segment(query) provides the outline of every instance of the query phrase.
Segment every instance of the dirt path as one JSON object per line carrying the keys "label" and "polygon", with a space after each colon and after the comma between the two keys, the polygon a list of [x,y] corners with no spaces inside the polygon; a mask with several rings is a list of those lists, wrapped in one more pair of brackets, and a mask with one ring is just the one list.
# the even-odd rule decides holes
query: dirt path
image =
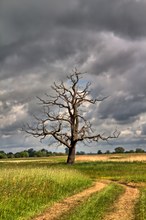
{"label": "dirt path", "polygon": [[131,187],[127,186],[123,186],[125,187],[125,193],[122,195],[121,196],[118,201],[115,202],[113,209],[104,219],[105,220],[133,220],[134,218],[134,207],[137,200],[139,196],[139,190],[136,188]]}
{"label": "dirt path", "polygon": [[[95,185],[79,193],[67,198],[62,201],[58,203],[55,203],[55,205],[48,209],[41,215],[33,219],[34,220],[52,220],[59,219],[59,217],[63,214],[67,212],[72,208],[76,206],[80,203],[86,198],[90,196],[94,193],[99,191],[108,185],[108,184],[112,182],[107,180],[107,181],[96,182]],[[104,220],[133,220],[134,218],[134,207],[136,202],[139,197],[139,190],[136,188],[132,186],[126,186],[122,184],[121,184],[124,188],[125,186],[125,191],[123,195],[122,194],[117,202],[116,200],[112,210],[112,212],[105,216]]]}
{"label": "dirt path", "polygon": [[54,219],[58,218],[64,213],[68,211],[72,208],[79,204],[82,200],[88,197],[92,194],[99,191],[108,185],[106,184],[108,183],[100,182],[96,182],[95,185],[79,193],[67,198],[61,202],[59,203],[57,203],[52,207],[47,210],[46,211],[46,212],[39,216],[33,219],[36,220],[56,220]]}

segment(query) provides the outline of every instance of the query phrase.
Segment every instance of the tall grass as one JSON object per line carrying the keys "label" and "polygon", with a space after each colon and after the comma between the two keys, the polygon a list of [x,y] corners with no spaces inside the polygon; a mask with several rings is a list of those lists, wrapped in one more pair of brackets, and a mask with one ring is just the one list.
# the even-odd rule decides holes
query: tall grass
{"label": "tall grass", "polygon": [[136,205],[135,211],[136,213],[135,220],[146,220],[146,188],[142,188],[144,189],[141,189],[140,197],[139,200]]}
{"label": "tall grass", "polygon": [[13,169],[7,167],[7,169],[3,168],[0,173],[0,220],[9,220],[26,219],[30,216],[32,216],[37,213],[42,211],[47,206],[52,206],[53,202],[57,201],[77,192],[91,184],[91,180],[77,171],[73,170],[68,170],[61,168],[49,168],[45,166],[38,168],[30,168],[24,167],[22,168],[18,166]]}

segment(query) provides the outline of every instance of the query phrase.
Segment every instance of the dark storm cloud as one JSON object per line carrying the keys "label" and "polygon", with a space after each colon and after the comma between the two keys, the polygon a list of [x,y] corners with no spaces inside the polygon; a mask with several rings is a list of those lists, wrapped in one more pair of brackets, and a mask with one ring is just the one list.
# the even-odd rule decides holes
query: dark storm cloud
{"label": "dark storm cloud", "polygon": [[126,70],[132,68],[133,65],[135,61],[135,49],[131,49],[127,51],[118,51],[110,55],[105,53],[101,60],[100,59],[95,61],[92,67],[92,72],[95,74],[103,74],[101,73],[106,72],[110,71],[112,72],[111,75],[113,75],[113,76],[118,73],[119,74],[124,74]]}
{"label": "dark storm cloud", "polygon": [[146,124],[143,124],[142,127],[142,135],[146,135]]}
{"label": "dark storm cloud", "polygon": [[92,1],[84,0],[80,0],[79,3],[78,10],[73,11],[71,10],[67,13],[65,14],[63,18],[59,19],[61,20],[61,24],[69,26],[77,26],[82,28],[86,27],[90,29],[107,31],[108,30],[129,37],[133,38],[138,37],[143,37],[146,35],[146,31],[145,27],[146,23],[146,4],[145,0],[135,1],[137,0],[109,0],[111,1],[105,0],[90,0]]}
{"label": "dark storm cloud", "polygon": [[[86,28],[91,31],[95,32],[97,30],[123,33],[133,37],[135,36],[145,36],[145,29],[146,17],[145,13],[146,5],[145,1],[119,1],[115,0],[109,1],[106,0],[78,1],[73,2],[64,0],[58,2],[56,1],[29,1],[7,0],[1,2],[0,13],[1,40],[0,41],[0,60],[3,65],[3,61],[8,57],[10,61],[14,55],[19,57],[17,61],[16,65],[12,66],[8,63],[11,69],[16,69],[13,74],[21,69],[30,67],[28,65],[43,65],[42,58],[45,58],[51,62],[59,57],[59,58],[68,56],[76,53],[75,48],[81,44],[74,45],[74,42],[80,38],[81,40],[87,33]],[[82,35],[76,35],[72,33],[85,28]],[[65,33],[61,33],[62,31],[55,32],[54,30],[61,30],[61,26],[72,32],[63,31]],[[56,35],[58,37],[55,42],[60,45],[51,44]],[[48,43],[43,43],[44,35]],[[72,38],[69,34],[73,34]],[[102,68],[102,65],[98,68]],[[83,49],[79,47],[80,50]],[[87,40],[86,44],[88,44]]]}
{"label": "dark storm cloud", "polygon": [[[63,60],[78,54],[78,58],[75,60],[77,63],[86,61],[92,48],[92,44],[97,44],[97,40],[89,38],[89,29],[91,34],[97,31],[95,30],[117,32],[117,28],[119,29],[119,33],[125,33],[125,29],[122,28],[128,25],[130,33],[127,32],[127,35],[134,35],[135,32],[141,34],[144,32],[140,31],[132,31],[132,21],[134,27],[145,30],[144,21],[146,21],[146,17],[143,11],[146,7],[145,1],[117,1],[113,0],[109,2],[108,0],[88,1],[76,1],[73,3],[70,1],[63,0],[58,3],[57,1],[29,1],[7,0],[1,2],[0,13],[1,40],[0,41],[0,61],[1,79],[8,77],[12,74],[16,76],[20,74],[24,69],[26,75],[38,67],[43,67],[46,59],[48,63],[52,63],[58,60]],[[94,65],[95,70],[98,64],[97,72],[101,72],[115,65],[119,68],[120,67],[132,65],[131,62],[132,57],[128,55],[133,52],[131,51],[121,52],[106,59],[106,63],[102,61]]]}
{"label": "dark storm cloud", "polygon": [[99,108],[99,112],[102,119],[104,119],[110,117],[116,120],[120,123],[127,123],[125,124],[131,123],[137,120],[138,119],[140,114],[145,112],[146,110],[146,99],[145,97],[135,96],[131,97],[133,96],[123,95],[118,95],[112,98],[108,101],[100,104]]}
{"label": "dark storm cloud", "polygon": [[[97,124],[103,131],[105,129],[110,130],[117,123],[124,130],[126,127],[131,125],[131,132],[133,132],[132,127],[137,121],[142,130],[142,134],[145,135],[145,129],[143,120],[141,116],[146,113],[146,92],[145,88],[146,76],[146,66],[145,62],[146,58],[146,1],[142,0],[74,0],[41,0],[1,0],[0,3],[0,124],[1,134],[4,145],[8,145],[18,138],[17,142],[19,146],[21,138],[17,137],[19,128],[23,122],[31,120],[30,115],[35,112],[39,112],[36,96],[42,97],[46,91],[50,93],[49,87],[55,81],[64,80],[66,75],[75,67],[88,72],[86,80],[93,81],[92,89],[94,89],[91,94],[96,98],[98,96],[111,96],[99,105],[99,110],[90,105],[90,110],[87,115],[91,119],[93,119],[93,124]],[[99,122],[95,119],[100,116]]]}
{"label": "dark storm cloud", "polygon": [[32,1],[27,0],[23,1],[15,0],[9,1],[11,0],[4,0],[6,1],[1,1],[0,6],[1,25],[4,30],[9,32],[10,31],[11,32],[11,36],[7,36],[3,41],[7,41],[11,42],[16,40],[21,37],[30,35],[34,36],[37,34],[42,33],[45,29],[49,29],[52,24],[54,25],[55,21],[63,14],[70,8],[74,8],[74,5],[76,5],[76,1],[71,2],[73,1],[62,0],[58,2],[57,0],[52,1],[48,0],[41,0],[43,1],[35,0],[30,0]]}
{"label": "dark storm cloud", "polygon": [[67,31],[62,31],[60,27],[55,26],[56,21],[60,15],[70,8],[74,8],[75,2],[73,3],[70,1],[63,0],[59,2],[57,1],[48,1],[44,0],[40,2],[41,1],[21,1],[15,0],[11,1],[7,0],[0,3],[0,26],[1,30],[0,47],[0,61],[1,79],[8,77],[12,74],[16,76],[20,74],[24,68],[25,74],[30,71],[34,68],[39,67],[44,65],[44,60],[50,63],[54,62],[58,59],[62,59],[74,53],[73,44],[68,46],[69,42],[73,41],[69,35],[71,34],[65,32]]}
{"label": "dark storm cloud", "polygon": [[46,67],[46,63],[51,64],[57,61],[64,61],[72,56],[76,56],[75,58],[77,63],[81,63],[85,62],[88,57],[89,52],[93,46],[92,43],[93,39],[90,35],[85,37],[82,35],[81,31],[69,31],[65,29],[61,29],[57,30],[52,30],[52,33],[47,32],[44,36],[37,38],[25,40],[15,43],[10,44],[12,45],[1,47],[0,54],[0,63],[1,63],[0,67],[1,73],[0,78],[2,79],[10,77],[11,75],[15,76],[20,75],[23,70],[25,70],[25,74],[30,74],[31,71],[36,72],[37,67],[39,69],[44,68],[43,72]]}

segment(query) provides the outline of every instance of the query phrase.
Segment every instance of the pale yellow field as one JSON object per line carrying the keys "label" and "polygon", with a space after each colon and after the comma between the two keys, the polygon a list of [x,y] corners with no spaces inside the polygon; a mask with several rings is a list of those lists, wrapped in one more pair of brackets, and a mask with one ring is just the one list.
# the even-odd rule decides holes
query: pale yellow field
{"label": "pale yellow field", "polygon": [[125,161],[130,162],[137,161],[146,162],[146,154],[142,153],[144,154],[111,154],[107,155],[109,154],[97,155],[77,155],[76,157],[76,161]]}

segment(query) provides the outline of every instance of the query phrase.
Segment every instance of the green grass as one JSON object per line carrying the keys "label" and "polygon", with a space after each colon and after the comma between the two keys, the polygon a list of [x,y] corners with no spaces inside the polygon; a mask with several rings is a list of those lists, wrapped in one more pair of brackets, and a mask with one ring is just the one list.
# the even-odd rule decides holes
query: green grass
{"label": "green grass", "polygon": [[[28,219],[29,216],[32,216],[39,212],[42,212],[46,207],[51,206],[53,202],[58,201],[72,194],[76,193],[89,186],[96,179],[108,179],[118,181],[125,183],[132,182],[146,182],[146,164],[142,162],[79,162],[72,166],[68,166],[65,164],[66,158],[64,157],[49,157],[50,158],[14,159],[0,160],[0,220],[17,220]],[[139,210],[139,216],[146,212],[145,208],[146,206],[146,191],[144,188],[142,192],[139,205],[137,205],[137,210]],[[137,220],[143,220],[142,218]]]}
{"label": "green grass", "polygon": [[9,220],[26,219],[30,216],[32,216],[37,213],[42,211],[46,207],[51,206],[54,202],[62,199],[70,195],[78,192],[82,189],[90,185],[91,185],[91,180],[79,172],[75,170],[68,170],[61,168],[56,168],[48,167],[44,166],[39,168],[21,167],[20,168],[18,164],[15,168],[7,167],[7,169],[3,167],[1,170],[0,175],[0,220]]}
{"label": "green grass", "polygon": [[73,168],[79,171],[93,179],[101,178],[102,179],[108,179],[125,183],[130,182],[146,182],[146,164],[141,162],[85,162],[83,163],[76,163]]}
{"label": "green grass", "polygon": [[144,189],[141,189],[140,196],[140,198],[136,205],[135,211],[136,213],[135,220],[146,220],[146,188],[142,188]]}
{"label": "green grass", "polygon": [[110,211],[111,211],[111,207],[117,198],[124,192],[124,188],[122,186],[115,184],[111,184],[98,193],[95,193],[91,196],[84,202],[79,206],[74,208],[75,209],[71,211],[65,215],[58,219],[61,220],[82,220],[80,219],[87,220],[101,220],[106,213]]}

